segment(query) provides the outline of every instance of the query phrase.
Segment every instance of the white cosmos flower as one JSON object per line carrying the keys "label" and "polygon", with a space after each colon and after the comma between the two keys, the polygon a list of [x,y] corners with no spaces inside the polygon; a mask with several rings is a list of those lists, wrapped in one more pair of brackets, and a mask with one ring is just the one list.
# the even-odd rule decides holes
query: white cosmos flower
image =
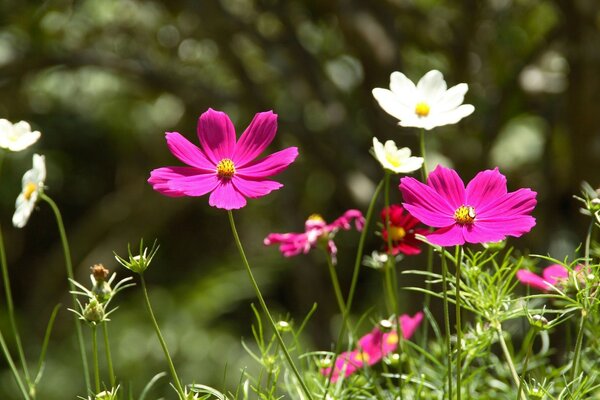
{"label": "white cosmos flower", "polygon": [[407,147],[398,149],[394,141],[390,140],[386,141],[384,145],[374,137],[373,140],[373,147],[372,149],[374,157],[380,162],[384,169],[397,173],[409,173],[417,170],[422,167],[424,160],[422,157],[417,157],[411,156],[411,150]]}
{"label": "white cosmos flower", "polygon": [[401,126],[423,128],[429,131],[435,127],[456,123],[473,112],[475,108],[469,104],[463,104],[464,96],[468,90],[468,84],[461,83],[448,89],[441,72],[433,69],[423,76],[416,85],[403,74],[397,71],[392,73],[390,77],[390,89],[376,88],[371,92],[384,111],[398,119]]}
{"label": "white cosmos flower", "polygon": [[27,171],[22,178],[22,190],[16,200],[15,211],[12,221],[14,226],[20,228],[25,226],[44,187],[44,183],[46,176],[46,169],[44,155],[33,154],[33,168]]}
{"label": "white cosmos flower", "polygon": [[21,121],[14,124],[5,119],[0,119],[0,147],[12,151],[20,151],[25,149],[35,143],[40,138],[41,134],[39,131],[32,131],[30,124],[25,121]]}

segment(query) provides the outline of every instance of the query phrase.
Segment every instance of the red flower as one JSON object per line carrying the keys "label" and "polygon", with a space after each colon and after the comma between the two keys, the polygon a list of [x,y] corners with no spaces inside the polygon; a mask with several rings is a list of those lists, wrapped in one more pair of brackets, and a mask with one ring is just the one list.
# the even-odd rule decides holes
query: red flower
{"label": "red flower", "polygon": [[[383,228],[381,233],[385,244],[384,247],[386,253],[394,255],[401,253],[407,255],[416,255],[421,253],[420,241],[415,238],[415,234],[427,235],[428,231],[426,228],[421,228],[415,227],[421,222],[406,211],[401,205],[393,204],[388,207],[383,209],[381,213],[381,217],[383,224]],[[390,227],[389,232],[392,242],[392,247],[390,252],[388,248],[388,231],[386,228],[388,213]]]}

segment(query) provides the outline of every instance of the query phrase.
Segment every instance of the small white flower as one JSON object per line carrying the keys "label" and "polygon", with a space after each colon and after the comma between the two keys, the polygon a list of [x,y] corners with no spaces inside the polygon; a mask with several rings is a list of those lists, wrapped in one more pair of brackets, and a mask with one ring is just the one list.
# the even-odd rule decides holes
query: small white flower
{"label": "small white flower", "polygon": [[27,171],[22,178],[22,190],[16,200],[16,209],[12,221],[14,226],[20,228],[25,226],[39,197],[39,194],[43,191],[46,172],[45,160],[43,155],[33,154],[33,168]]}
{"label": "small white flower", "polygon": [[441,72],[433,69],[423,76],[416,85],[403,74],[397,71],[392,73],[390,77],[390,89],[376,88],[371,92],[384,111],[398,119],[401,126],[423,128],[429,131],[435,127],[456,123],[473,112],[475,108],[469,104],[463,104],[464,96],[468,90],[468,85],[464,82],[448,89]]}
{"label": "small white flower", "polygon": [[25,149],[33,144],[40,138],[41,134],[39,131],[32,131],[29,123],[22,121],[13,124],[9,121],[5,119],[0,119],[0,148],[2,148],[17,152]]}
{"label": "small white flower", "polygon": [[374,137],[373,140],[373,147],[372,149],[374,157],[378,160],[383,167],[385,169],[395,173],[409,173],[417,170],[422,167],[424,160],[422,157],[417,157],[411,156],[411,150],[407,147],[398,149],[394,141],[390,140],[386,141],[384,145]]}

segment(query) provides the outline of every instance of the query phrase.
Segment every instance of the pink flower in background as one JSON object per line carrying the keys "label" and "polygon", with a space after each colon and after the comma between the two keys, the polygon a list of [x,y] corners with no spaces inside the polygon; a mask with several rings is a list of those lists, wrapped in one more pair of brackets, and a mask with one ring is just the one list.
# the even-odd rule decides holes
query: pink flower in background
{"label": "pink flower in background", "polygon": [[[538,275],[528,270],[524,269],[517,271],[516,276],[519,281],[525,285],[539,289],[543,291],[548,291],[552,289],[552,286],[556,286],[561,283],[567,281],[569,277],[569,272],[567,268],[559,264],[552,264],[544,269],[541,276]],[[581,266],[577,266],[574,271],[581,271]]]}
{"label": "pink flower in background", "polygon": [[[396,350],[398,343],[398,336],[397,331],[393,329],[384,333],[379,327],[375,327],[371,332],[360,338],[357,344],[357,349],[340,354],[336,360],[334,370],[331,379],[334,383],[339,379],[342,373],[344,377],[347,377],[366,365],[371,366],[377,363],[386,355]],[[412,317],[406,314],[400,316],[399,321],[402,331],[402,336],[405,340],[411,338],[422,321],[423,317],[423,312],[418,312]],[[321,370],[322,375],[328,376],[331,372],[331,368],[326,368]]]}
{"label": "pink flower in background", "polygon": [[[425,235],[429,233],[426,228],[421,228],[415,227],[421,222],[405,211],[402,206],[395,204],[391,204],[388,208],[384,208],[381,213],[381,218],[383,225],[383,229],[381,233],[384,243],[385,251],[394,255],[401,253],[407,255],[416,255],[421,253],[420,245],[423,243],[416,239],[415,234]],[[392,248],[390,252],[388,249],[388,229],[386,229],[386,224],[389,213],[389,224],[390,222],[389,232],[392,242]]]}
{"label": "pink flower in background", "polygon": [[316,214],[310,216],[305,223],[305,232],[301,233],[270,233],[264,240],[265,245],[280,244],[279,249],[285,257],[290,257],[302,253],[306,254],[322,240],[331,256],[334,263],[336,262],[337,249],[333,240],[336,234],[339,229],[347,230],[351,229],[351,223],[354,219],[355,228],[359,231],[363,229],[365,220],[361,212],[357,210],[352,209],[345,212],[342,216],[331,223],[327,224],[320,215]]}
{"label": "pink flower in background", "polygon": [[403,177],[399,187],[403,196],[405,209],[425,224],[439,229],[427,235],[428,242],[441,246],[463,245],[465,242],[472,243],[497,242],[503,240],[508,236],[518,237],[530,231],[535,224],[535,218],[530,215],[536,204],[536,192],[526,188],[511,192],[507,192],[506,178],[497,169],[481,171],[466,186],[454,170],[438,166],[429,176],[426,185],[411,177]]}
{"label": "pink flower in background", "polygon": [[246,204],[246,198],[256,198],[261,197],[283,186],[280,182],[265,179],[284,170],[296,159],[298,152],[297,147],[290,147],[272,154],[259,160],[255,160],[273,140],[277,127],[277,115],[270,111],[256,114],[249,126],[237,141],[233,124],[225,113],[210,109],[200,116],[197,128],[200,148],[193,144],[177,132],[166,132],[167,146],[174,155],[188,166],[163,167],[153,170],[148,181],[156,191],[171,197],[192,196],[202,196],[210,192],[209,202],[211,206],[228,210],[243,208]]}

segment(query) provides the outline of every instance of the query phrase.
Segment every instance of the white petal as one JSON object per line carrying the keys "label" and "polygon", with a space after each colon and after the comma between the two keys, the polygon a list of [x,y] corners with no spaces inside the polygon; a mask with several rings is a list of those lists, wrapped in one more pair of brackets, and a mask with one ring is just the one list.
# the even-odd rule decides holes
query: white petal
{"label": "white petal", "polygon": [[33,210],[35,203],[30,201],[26,201],[21,193],[17,199],[17,206],[14,214],[13,215],[12,222],[15,227],[20,228],[24,227],[27,223],[30,216]]}
{"label": "white petal", "polygon": [[397,71],[396,71],[391,74],[390,79],[390,89],[397,97],[398,101],[404,105],[409,108],[413,107],[416,101],[417,93],[415,84],[402,73]]}
{"label": "white petal", "polygon": [[46,178],[46,169],[45,158],[43,155],[35,154],[33,156],[33,167],[36,172],[37,172],[38,176],[38,183],[42,183],[42,185]]}
{"label": "white petal", "polygon": [[468,86],[465,82],[460,84],[456,85],[449,89],[444,94],[439,100],[437,104],[432,105],[432,112],[436,113],[449,111],[456,108],[462,104],[464,100],[465,95],[468,90]]}
{"label": "white petal", "polygon": [[373,149],[374,157],[382,164],[384,163],[385,159],[385,153],[383,145],[380,143],[376,137],[373,137]]}
{"label": "white petal", "polygon": [[397,172],[402,173],[408,173],[413,172],[421,168],[423,164],[424,160],[422,157],[410,157],[404,161],[400,167],[399,167]]}
{"label": "white petal", "polygon": [[410,109],[405,106],[398,98],[394,93],[389,90],[380,88],[375,88],[372,92],[374,96],[381,108],[389,114],[400,120],[401,120],[414,113],[414,109]]}
{"label": "white petal", "polygon": [[441,97],[445,92],[447,87],[443,77],[442,73],[436,70],[432,70],[423,76],[419,81],[417,85],[417,89],[422,98],[417,101],[424,101],[428,104],[432,104],[438,102]]}
{"label": "white petal", "polygon": [[463,104],[457,108],[444,113],[432,115],[430,122],[434,125],[431,127],[455,124],[465,117],[468,116],[474,112],[474,106],[467,104]]}

